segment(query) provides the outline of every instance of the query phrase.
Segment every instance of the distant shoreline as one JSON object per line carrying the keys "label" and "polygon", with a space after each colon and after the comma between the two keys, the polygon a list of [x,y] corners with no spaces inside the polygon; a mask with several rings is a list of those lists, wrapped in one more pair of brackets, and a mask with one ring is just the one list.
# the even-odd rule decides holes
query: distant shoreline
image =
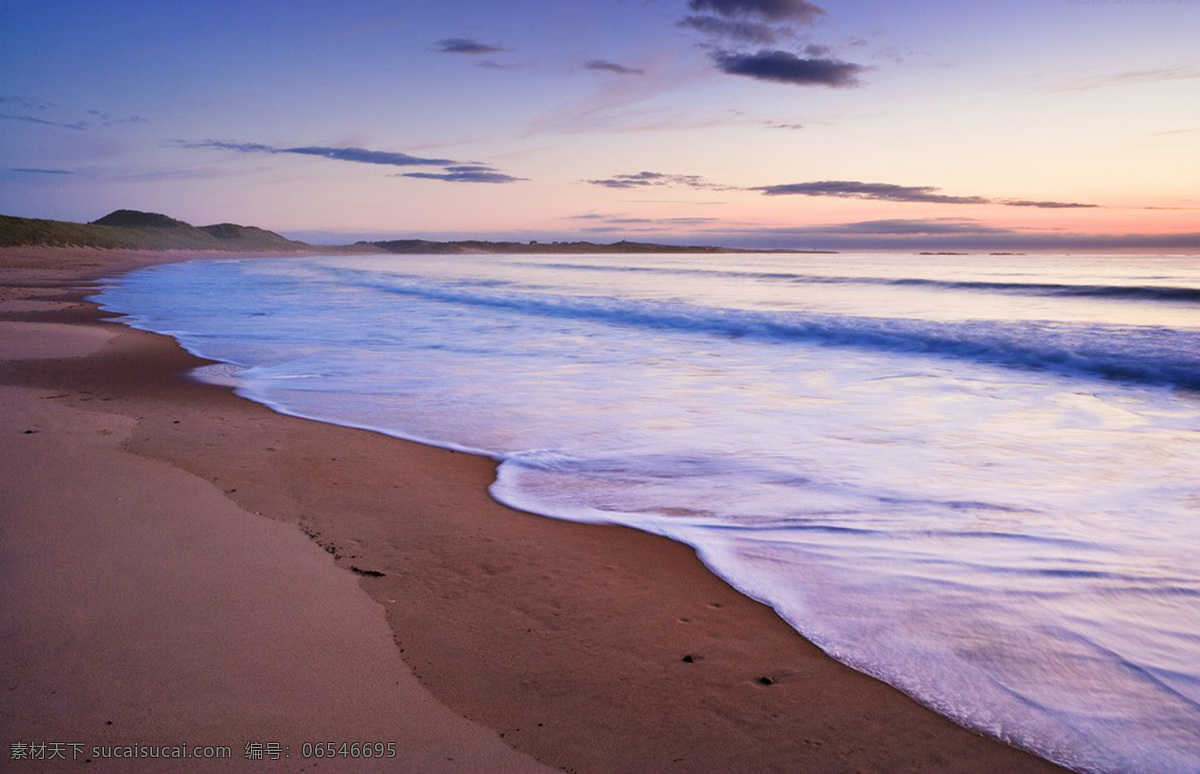
{"label": "distant shoreline", "polygon": [[117,210],[94,222],[80,223],[0,215],[0,247],[51,247],[169,251],[174,250],[192,250],[227,252],[273,252],[296,253],[335,252],[373,252],[401,254],[706,254],[784,253],[837,254],[836,250],[746,249],[712,246],[681,246],[625,241],[603,244],[584,241],[545,241],[513,242],[478,240],[438,241],[415,239],[407,240],[361,241],[348,245],[311,245],[258,227],[224,223],[198,227],[162,214],[128,210]]}
{"label": "distant shoreline", "polygon": [[636,242],[626,240],[605,244],[582,241],[561,241],[545,242],[537,240],[526,242],[515,242],[476,240],[441,241],[423,240],[390,240],[371,242],[358,242],[350,247],[375,247],[389,253],[399,254],[632,254],[682,253],[687,254],[747,254],[768,253],[837,254],[835,250],[772,249],[768,250],[705,246],[683,246]]}

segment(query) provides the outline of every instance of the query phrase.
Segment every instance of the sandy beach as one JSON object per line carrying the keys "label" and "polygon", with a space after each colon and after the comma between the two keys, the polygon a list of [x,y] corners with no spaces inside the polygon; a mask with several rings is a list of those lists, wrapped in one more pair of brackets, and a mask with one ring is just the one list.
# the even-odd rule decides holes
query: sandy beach
{"label": "sandy beach", "polygon": [[[795,633],[768,608],[741,595],[706,570],[689,547],[623,528],[562,522],[509,510],[487,497],[493,462],[361,431],[279,415],[222,387],[191,381],[186,372],[203,364],[168,338],[127,329],[84,301],[96,279],[151,264],[201,255],[16,247],[0,251],[0,511],[0,626],[5,687],[0,707],[5,762],[14,743],[80,744],[85,755],[56,765],[75,769],[98,745],[229,745],[232,761],[157,763],[157,771],[218,769],[448,771],[1039,771],[1055,766],[957,726],[888,686],[839,664]],[[396,758],[379,762],[304,757],[305,743],[394,743]],[[247,744],[280,744],[277,761],[246,760]],[[109,771],[146,770],[138,762],[98,758],[90,764]],[[43,770],[48,762],[11,761],[13,770]]]}

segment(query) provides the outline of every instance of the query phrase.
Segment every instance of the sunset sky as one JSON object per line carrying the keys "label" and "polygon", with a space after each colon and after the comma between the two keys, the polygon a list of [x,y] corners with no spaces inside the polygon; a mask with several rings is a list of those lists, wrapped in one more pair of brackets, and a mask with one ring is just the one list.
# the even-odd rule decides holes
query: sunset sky
{"label": "sunset sky", "polygon": [[823,0],[416,0],[268,1],[0,0],[0,214],[88,222],[120,207],[162,212],[198,225],[232,220],[320,243],[403,237],[620,240],[764,247],[1200,251],[1200,0],[933,0],[923,3]]}

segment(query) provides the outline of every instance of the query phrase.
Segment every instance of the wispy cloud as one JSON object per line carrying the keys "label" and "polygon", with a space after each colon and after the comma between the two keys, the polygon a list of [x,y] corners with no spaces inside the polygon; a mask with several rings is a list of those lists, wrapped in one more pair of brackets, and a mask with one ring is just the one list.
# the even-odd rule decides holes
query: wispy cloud
{"label": "wispy cloud", "polygon": [[86,121],[79,121],[72,123],[65,123],[47,120],[32,116],[26,115],[0,114],[0,119],[31,123],[41,125],[77,130],[84,130],[88,128]]}
{"label": "wispy cloud", "polygon": [[[1099,208],[1097,204],[1037,200],[996,198],[974,195],[950,195],[933,186],[912,186],[887,183],[873,183],[857,181],[833,180],[746,187],[727,185],[711,181],[699,175],[675,174],[650,171],[616,175],[608,178],[589,179],[582,182],[613,189],[634,190],[656,187],[681,187],[725,191],[754,191],[769,196],[786,196],[790,195],[875,200],[894,202],[966,205],[980,205],[984,204],[1052,209]],[[789,128],[800,128],[800,125],[779,125]]]}
{"label": "wispy cloud", "polygon": [[527,179],[506,174],[484,165],[457,165],[446,167],[444,173],[413,172],[400,174],[394,176],[436,180],[457,183],[484,183],[503,184],[523,181]]}
{"label": "wispy cloud", "polygon": [[998,202],[1007,206],[1054,209],[1075,208],[1098,208],[1100,205],[1093,204],[1066,202],[1044,201],[1018,200],[1006,200]]}
{"label": "wispy cloud", "polygon": [[178,166],[160,166],[129,168],[110,168],[96,170],[96,175],[113,181],[144,183],[159,183],[178,180],[208,180],[237,178],[253,173],[246,170],[228,168],[207,163],[197,163]]}
{"label": "wispy cloud", "polygon": [[193,149],[211,149],[247,153],[292,154],[314,156],[343,161],[394,166],[443,166],[460,163],[450,159],[424,158],[398,152],[378,151],[352,147],[306,146],[296,147],[279,147],[256,143],[248,143],[214,140],[210,139],[198,142],[177,142],[172,144],[178,147]]}
{"label": "wispy cloud", "polygon": [[696,189],[721,190],[730,190],[729,186],[713,183],[698,175],[672,174],[648,171],[631,174],[617,175],[610,178],[585,180],[590,184],[613,189],[637,189],[655,186],[678,187],[686,187]]}
{"label": "wispy cloud", "polygon": [[595,213],[587,213],[570,217],[573,220],[582,220],[602,222],[611,226],[643,226],[676,227],[699,226],[720,222],[721,218],[711,217],[678,217],[656,218],[634,217]]}
{"label": "wispy cloud", "polygon": [[579,229],[582,232],[593,234],[654,234],[661,233],[662,229],[652,226],[624,226],[610,225],[608,226],[597,226],[587,227]]}
{"label": "wispy cloud", "polygon": [[338,161],[399,167],[420,166],[442,167],[444,171],[436,173],[413,173],[392,175],[396,177],[411,177],[459,183],[508,183],[520,181],[525,179],[509,175],[484,164],[462,162],[449,159],[419,157],[400,152],[372,150],[354,147],[308,146],[280,147],[257,143],[209,140],[198,142],[175,141],[169,144],[179,148],[221,150],[241,153],[288,154],[320,157]]}
{"label": "wispy cloud", "polygon": [[87,111],[88,115],[92,116],[92,120],[98,121],[101,127],[106,127],[114,124],[127,123],[148,123],[148,119],[137,115],[126,117],[121,117],[102,111],[93,109]]}
{"label": "wispy cloud", "polygon": [[881,200],[885,201],[951,204],[995,204],[1007,206],[1055,209],[1076,208],[1096,208],[1100,205],[1073,202],[1039,201],[1019,199],[997,199],[980,196],[956,196],[939,193],[940,189],[932,186],[911,186],[883,183],[869,183],[857,181],[817,181],[812,182],[773,185],[750,188],[770,196],[795,195]]}
{"label": "wispy cloud", "polygon": [[0,104],[13,104],[23,109],[30,110],[45,110],[54,107],[54,103],[19,96],[9,95],[0,95]]}
{"label": "wispy cloud", "polygon": [[28,168],[20,167],[18,168],[10,168],[9,172],[57,175],[73,175],[77,173],[70,170],[35,168]]}
{"label": "wispy cloud", "polygon": [[438,51],[444,53],[471,55],[481,55],[502,52],[508,50],[499,45],[488,44],[469,38],[449,38],[438,41]]}
{"label": "wispy cloud", "polygon": [[1092,89],[1168,81],[1200,78],[1200,65],[1180,66],[1106,74],[1078,80],[1045,89],[1052,92],[1092,90]]}
{"label": "wispy cloud", "polygon": [[852,222],[832,225],[809,227],[801,230],[810,233],[837,234],[912,235],[1008,234],[1017,232],[1012,229],[988,225],[973,219],[937,218],[933,219],[888,219]]}
{"label": "wispy cloud", "polygon": [[[101,110],[91,109],[86,111],[88,118],[75,121],[55,121],[41,116],[24,113],[0,113],[0,119],[30,123],[39,125],[78,130],[109,127],[114,124],[147,123],[149,119],[139,116],[120,117]],[[13,105],[25,110],[37,111],[42,114],[55,107],[54,103],[14,96],[0,96],[0,104]]]}
{"label": "wispy cloud", "polygon": [[751,54],[745,54],[721,50],[714,51],[710,56],[719,69],[728,74],[748,77],[756,79],[805,86],[823,86],[835,88],[844,88],[861,85],[858,76],[865,70],[863,66],[835,59],[817,58],[803,58],[786,51],[765,49]]}
{"label": "wispy cloud", "polygon": [[661,95],[704,78],[702,73],[653,71],[637,77],[606,78],[595,92],[567,102],[533,119],[526,128],[526,135],[579,133],[670,130],[716,125],[728,121],[729,112],[717,111],[699,115],[689,110],[673,110],[651,107],[643,104]]}
{"label": "wispy cloud", "polygon": [[444,165],[454,162],[444,159],[416,157],[405,153],[369,150],[355,147],[340,148],[336,147],[310,146],[281,149],[279,152],[323,157],[329,159],[361,163],[400,166],[425,165]]}
{"label": "wispy cloud", "polygon": [[[722,221],[718,218],[689,217],[651,218],[615,217],[592,218],[599,224],[581,227],[579,231],[595,234],[653,234],[661,236],[693,231],[699,228],[712,226]],[[579,219],[588,219],[581,215]]]}
{"label": "wispy cloud", "polygon": [[930,186],[908,186],[880,183],[867,183],[855,181],[819,181],[811,182],[771,185],[753,188],[770,196],[791,195],[884,200],[888,201],[966,204],[985,204],[990,201],[984,197],[972,196],[951,196],[935,193],[940,189]]}
{"label": "wispy cloud", "polygon": [[639,75],[644,74],[644,70],[636,68],[629,67],[616,63],[605,60],[594,59],[588,61],[583,65],[584,69],[609,72],[624,75]]}

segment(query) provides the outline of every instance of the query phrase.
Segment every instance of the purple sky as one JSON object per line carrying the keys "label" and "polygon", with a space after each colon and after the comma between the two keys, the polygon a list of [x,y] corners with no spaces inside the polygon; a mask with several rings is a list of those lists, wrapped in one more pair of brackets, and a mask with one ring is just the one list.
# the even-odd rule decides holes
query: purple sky
{"label": "purple sky", "polygon": [[1057,0],[900,3],[785,0],[594,0],[259,2],[37,1],[0,4],[0,214],[88,221],[120,207],[159,211],[197,224],[234,220],[325,243],[384,237],[633,240],[767,247],[1200,251],[1200,1]]}

